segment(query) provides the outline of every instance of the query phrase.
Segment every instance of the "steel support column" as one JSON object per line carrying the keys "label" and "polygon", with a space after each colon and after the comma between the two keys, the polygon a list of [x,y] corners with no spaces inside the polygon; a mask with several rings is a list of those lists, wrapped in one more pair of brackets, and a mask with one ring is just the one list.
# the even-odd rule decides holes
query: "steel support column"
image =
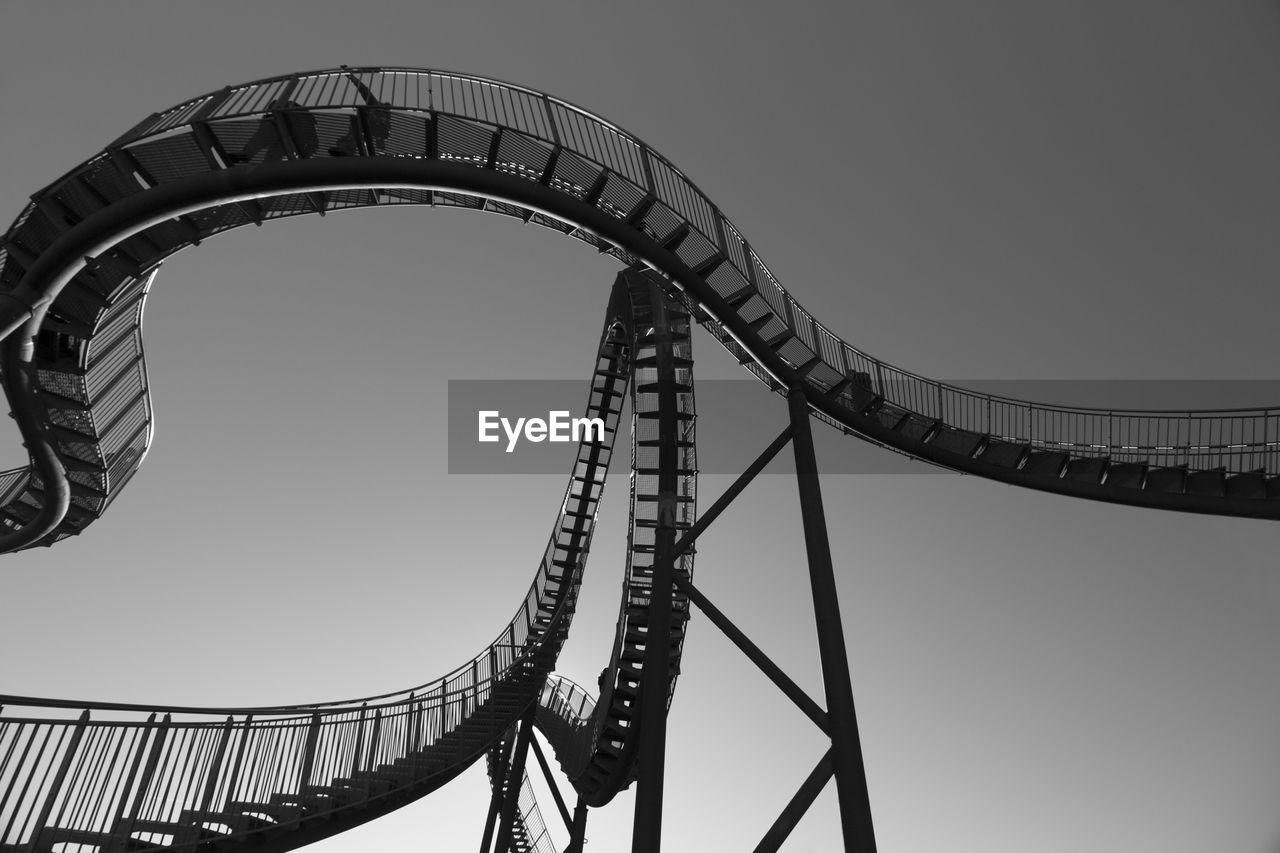
{"label": "steel support column", "polygon": [[583,853],[585,842],[585,830],[588,808],[584,800],[579,798],[575,810],[569,845],[565,848],[565,853]]}
{"label": "steel support column", "polygon": [[[480,853],[489,853],[492,845],[493,835],[504,800],[503,795],[504,786],[499,784],[494,786],[491,796],[491,801],[484,828]],[[493,773],[496,778],[505,780],[514,742],[514,739],[503,742],[495,751]]]}
{"label": "steel support column", "polygon": [[512,830],[525,770],[525,764],[532,732],[537,704],[533,702],[521,717],[520,726],[506,778],[506,791],[500,817],[495,853],[508,853],[511,844]]}
{"label": "steel support column", "polygon": [[[639,776],[635,802],[632,853],[659,853],[661,846],[662,806],[664,785],[666,728],[670,677],[669,670],[671,614],[673,594],[673,558],[676,532],[677,482],[674,444],[665,444],[660,448],[657,519],[645,648],[641,677],[638,757]],[[674,368],[670,329],[661,291],[650,281],[655,356],[658,376],[671,376]],[[663,436],[675,436],[677,428],[676,392],[670,383],[662,383],[658,402],[659,428]]]}
{"label": "steel support column", "polygon": [[845,850],[851,853],[874,853],[876,845],[844,638],[812,436],[809,412],[803,388],[797,383],[788,394],[796,472],[810,576],[831,739],[834,774],[836,779]]}

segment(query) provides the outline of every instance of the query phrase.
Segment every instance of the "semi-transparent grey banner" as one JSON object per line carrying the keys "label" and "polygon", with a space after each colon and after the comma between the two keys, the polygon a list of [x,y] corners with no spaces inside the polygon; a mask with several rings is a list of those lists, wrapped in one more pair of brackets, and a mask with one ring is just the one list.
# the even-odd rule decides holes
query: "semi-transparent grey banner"
{"label": "semi-transparent grey banner", "polygon": [[[573,466],[578,437],[597,426],[585,421],[589,383],[579,380],[450,380],[448,384],[448,472],[457,475],[567,474]],[[947,380],[947,384],[985,394],[1068,408],[1182,411],[1274,407],[1280,414],[1280,380]],[[726,380],[699,380],[695,389],[699,470],[705,474],[738,475],[787,424],[786,400],[751,378]],[[944,470],[866,443],[814,420],[814,435],[820,469],[825,474],[946,474]],[[629,410],[624,407],[622,429],[614,450],[621,456],[615,464],[625,467],[629,452]],[[783,452],[764,473],[791,473],[794,469],[790,453]]]}

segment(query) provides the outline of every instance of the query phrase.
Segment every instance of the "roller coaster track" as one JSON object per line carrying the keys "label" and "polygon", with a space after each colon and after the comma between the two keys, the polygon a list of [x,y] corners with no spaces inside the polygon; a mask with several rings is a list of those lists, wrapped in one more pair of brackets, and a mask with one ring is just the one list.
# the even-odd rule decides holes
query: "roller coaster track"
{"label": "roller coaster track", "polygon": [[[501,770],[516,721],[533,715],[584,803],[601,806],[635,778],[645,725],[639,713],[658,537],[693,528],[696,481],[690,331],[695,320],[771,389],[802,400],[808,415],[877,445],[946,468],[1043,491],[1152,508],[1263,518],[1280,518],[1280,409],[1156,412],[1065,408],[973,392],[913,374],[865,354],[816,321],[783,289],[736,227],[669,161],[620,127],[547,94],[492,80],[440,71],[391,68],[345,68],[284,76],[223,89],[149,116],[103,150],[35,195],[0,241],[0,354],[5,392],[31,458],[30,466],[0,474],[0,549],[11,552],[77,535],[100,516],[138,468],[151,441],[151,411],[140,329],[145,298],[164,258],[226,230],[285,217],[388,204],[482,209],[560,231],[617,258],[623,266],[610,300],[586,410],[607,422],[606,438],[582,442],[556,525],[526,597],[496,640],[443,678],[398,693],[315,705],[233,709],[164,707],[0,696],[0,850],[290,849],[386,813],[437,789],[487,753]],[[626,394],[633,411],[631,521],[626,581],[616,637],[598,698],[551,673],[570,624]],[[670,633],[657,639],[677,671],[690,604],[676,592]],[[509,834],[510,849],[546,849],[527,803]],[[674,575],[688,581],[694,557],[688,551],[674,559]]]}

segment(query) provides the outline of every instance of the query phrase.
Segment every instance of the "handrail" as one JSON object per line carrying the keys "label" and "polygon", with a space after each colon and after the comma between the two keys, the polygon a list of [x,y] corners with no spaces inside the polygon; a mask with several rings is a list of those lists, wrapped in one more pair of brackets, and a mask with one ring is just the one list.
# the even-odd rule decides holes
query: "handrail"
{"label": "handrail", "polygon": [[[360,75],[383,107],[461,117],[495,124],[504,117],[525,135],[554,146],[573,135],[580,153],[597,153],[602,164],[636,181],[651,180],[656,196],[688,221],[708,247],[721,251],[760,301],[795,338],[797,357],[817,356],[823,363],[808,380],[827,389],[852,372],[865,377],[870,388],[895,407],[964,430],[995,435],[1010,441],[1098,456],[1103,455],[1166,462],[1170,456],[1195,455],[1208,467],[1223,465],[1230,471],[1250,470],[1280,454],[1280,407],[1254,407],[1184,410],[1069,407],[974,391],[926,377],[873,356],[845,341],[816,319],[785,289],[721,210],[674,164],[621,126],[556,97],[498,79],[436,69],[345,67],[280,76],[207,93],[146,119],[114,144],[124,149],[174,131],[212,105],[208,118],[231,119],[262,115],[278,105],[273,101],[288,89],[289,103],[300,109],[347,109],[369,106],[351,86],[337,83],[347,74]],[[757,365],[750,365],[756,375],[777,387]],[[715,317],[699,317],[706,324],[718,327]],[[532,114],[533,104],[544,104],[541,115]],[[528,100],[519,104],[510,99],[518,95]]]}
{"label": "handrail", "polygon": [[[287,705],[242,707],[213,707],[72,700],[0,694],[0,723],[23,722],[24,718],[8,717],[4,715],[8,707],[35,707],[93,712],[117,711],[122,712],[233,716],[309,716],[317,710],[338,715],[356,709],[372,710],[394,708],[408,702],[419,704],[425,701],[438,701],[446,704],[460,696],[474,696],[481,688],[500,681],[500,677],[526,663],[536,663],[539,656],[545,655],[548,645],[563,641],[557,632],[562,630],[562,622],[572,613],[572,603],[567,596],[562,596],[545,625],[528,646],[499,642],[510,632],[506,629],[483,651],[448,673],[423,684],[401,690],[354,699]],[[475,663],[503,660],[492,653],[498,649],[513,650],[518,648],[523,650],[483,678],[451,691],[446,688],[449,683],[477,671]],[[57,722],[42,718],[27,718],[39,722]],[[372,704],[382,699],[396,699],[382,704]]]}

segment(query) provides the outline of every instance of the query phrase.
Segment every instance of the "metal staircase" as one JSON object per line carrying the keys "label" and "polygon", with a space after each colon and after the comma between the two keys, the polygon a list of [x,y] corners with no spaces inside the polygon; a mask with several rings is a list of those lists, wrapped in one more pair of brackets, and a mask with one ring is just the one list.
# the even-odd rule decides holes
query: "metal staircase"
{"label": "metal staircase", "polygon": [[[982,394],[921,377],[864,353],[823,326],[783,288],[730,220],[668,160],[616,125],[546,94],[492,80],[424,69],[344,68],[278,77],[220,90],[147,117],[97,155],[37,193],[0,240],[0,374],[32,464],[0,475],[0,549],[17,550],[75,535],[102,514],[142,461],[151,437],[151,412],[141,333],[143,305],[159,265],[173,253],[228,230],[283,217],[400,204],[484,210],[555,230],[617,258],[626,269],[614,288],[586,408],[606,421],[606,440],[582,443],[553,531],[528,593],[499,637],[466,665],[426,686],[365,700],[283,708],[231,709],[158,708],[0,697],[0,851],[289,849],[383,814],[435,789],[505,742],[515,721],[530,705],[584,804],[601,806],[635,778],[646,723],[639,711],[645,677],[666,680],[646,693],[671,701],[690,609],[684,592],[673,592],[670,629],[655,627],[659,534],[692,531],[696,500],[691,325],[699,322],[753,374],[790,400],[793,431],[813,417],[877,445],[950,469],[1060,494],[1172,510],[1280,519],[1280,409],[1153,412],[1068,408]],[[623,601],[599,700],[550,673],[569,627],[629,381],[633,412],[631,523]],[[670,566],[679,587],[692,576],[693,551],[686,550]],[[512,825],[512,845],[533,844],[524,812]]]}

